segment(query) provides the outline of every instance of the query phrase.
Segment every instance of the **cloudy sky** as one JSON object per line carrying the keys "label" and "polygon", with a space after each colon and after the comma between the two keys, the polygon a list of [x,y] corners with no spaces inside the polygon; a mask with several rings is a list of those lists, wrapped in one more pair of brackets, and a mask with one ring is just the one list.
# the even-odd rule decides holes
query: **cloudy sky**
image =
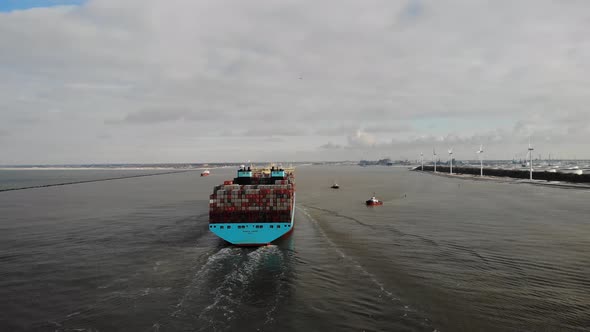
{"label": "cloudy sky", "polygon": [[590,3],[585,0],[476,1],[314,0],[165,0],[0,0],[0,164],[241,161],[248,160],[354,160],[384,157],[417,159],[422,151],[429,157],[434,146],[440,155],[453,145],[456,158],[475,159],[478,146],[483,143],[487,157],[507,159],[524,156],[529,135],[538,154],[566,158],[590,158]]}

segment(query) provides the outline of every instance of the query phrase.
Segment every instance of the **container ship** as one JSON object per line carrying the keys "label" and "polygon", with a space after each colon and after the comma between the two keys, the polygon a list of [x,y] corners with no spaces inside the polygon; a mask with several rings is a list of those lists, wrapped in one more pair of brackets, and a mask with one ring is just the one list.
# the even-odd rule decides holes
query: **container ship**
{"label": "container ship", "polygon": [[209,229],[215,234],[224,240],[232,244],[242,246],[259,246],[268,244],[290,233],[294,227],[294,215],[296,196],[293,169],[286,169],[273,167],[256,169],[243,166],[237,172],[237,176],[231,181],[224,181],[223,185],[215,186],[214,191],[210,196],[209,209]]}

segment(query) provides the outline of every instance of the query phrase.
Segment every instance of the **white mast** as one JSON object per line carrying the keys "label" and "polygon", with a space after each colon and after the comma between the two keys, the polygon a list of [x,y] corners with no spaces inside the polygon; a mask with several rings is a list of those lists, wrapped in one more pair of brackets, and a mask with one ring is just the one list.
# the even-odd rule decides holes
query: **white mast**
{"label": "white mast", "polygon": [[423,172],[424,163],[424,159],[422,151],[421,153],[421,169]]}
{"label": "white mast", "polygon": [[434,147],[433,150],[433,154],[434,168],[434,172],[436,172],[436,152]]}
{"label": "white mast", "polygon": [[480,176],[483,176],[483,160],[482,155],[484,151],[483,149],[483,145],[480,145],[480,149],[475,153],[479,154],[480,164]]}

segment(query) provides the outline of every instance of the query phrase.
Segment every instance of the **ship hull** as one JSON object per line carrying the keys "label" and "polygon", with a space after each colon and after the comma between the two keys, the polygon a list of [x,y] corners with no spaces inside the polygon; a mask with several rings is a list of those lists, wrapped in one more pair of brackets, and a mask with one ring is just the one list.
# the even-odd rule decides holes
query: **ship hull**
{"label": "ship hull", "polygon": [[294,196],[290,222],[264,222],[258,223],[254,222],[240,223],[211,223],[209,226],[210,231],[224,240],[234,245],[241,246],[260,246],[267,245],[291,233],[294,227],[295,195]]}

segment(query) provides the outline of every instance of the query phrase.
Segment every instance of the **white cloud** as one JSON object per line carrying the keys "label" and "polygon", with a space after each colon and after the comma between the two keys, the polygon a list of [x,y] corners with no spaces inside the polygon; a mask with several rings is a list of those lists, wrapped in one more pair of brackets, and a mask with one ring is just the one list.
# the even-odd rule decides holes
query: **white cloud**
{"label": "white cloud", "polygon": [[375,136],[372,135],[364,132],[360,130],[357,130],[355,134],[348,136],[348,142],[351,147],[369,147],[374,146],[377,142]]}
{"label": "white cloud", "polygon": [[[584,1],[559,2],[530,0],[515,2],[465,1],[318,1],[225,0],[219,1],[91,0],[82,6],[41,8],[0,14],[0,122],[2,163],[18,163],[214,161],[231,158],[276,160],[280,155],[287,159],[345,159],[389,155],[393,158],[420,154],[417,150],[433,144],[455,144],[457,158],[470,155],[474,144],[498,144],[497,152],[490,146],[489,156],[510,158],[530,135],[544,149],[573,154],[587,145],[590,96],[587,92],[590,53],[587,32],[590,28],[590,14]],[[283,130],[285,138],[259,148],[259,137],[276,136]],[[326,142],[346,149],[319,147]]]}

